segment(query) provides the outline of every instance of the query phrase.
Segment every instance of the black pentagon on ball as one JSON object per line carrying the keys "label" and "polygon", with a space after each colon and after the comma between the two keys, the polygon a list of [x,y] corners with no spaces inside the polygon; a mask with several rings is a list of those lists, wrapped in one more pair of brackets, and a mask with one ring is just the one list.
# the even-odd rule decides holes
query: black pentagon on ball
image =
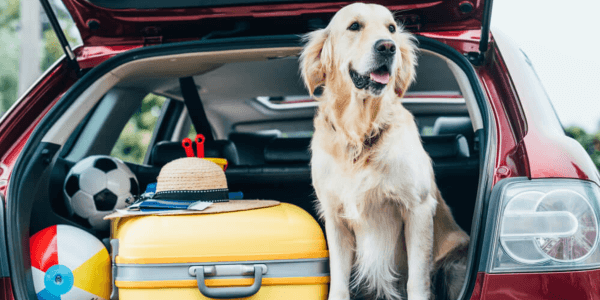
{"label": "black pentagon on ball", "polygon": [[65,191],[69,197],[72,197],[79,189],[80,191],[79,182],[79,176],[75,174],[72,174],[68,179],[65,185]]}
{"label": "black pentagon on ball", "polygon": [[118,199],[118,197],[108,189],[105,189],[94,195],[94,202],[97,210],[100,211],[112,211],[115,206]]}
{"label": "black pentagon on ball", "polygon": [[112,159],[108,158],[100,158],[95,161],[94,166],[96,168],[106,173],[107,173],[112,170],[117,169],[117,165],[116,164]]}
{"label": "black pentagon on ball", "polygon": [[133,178],[130,178],[130,194],[135,196],[139,194],[139,189],[137,181]]}

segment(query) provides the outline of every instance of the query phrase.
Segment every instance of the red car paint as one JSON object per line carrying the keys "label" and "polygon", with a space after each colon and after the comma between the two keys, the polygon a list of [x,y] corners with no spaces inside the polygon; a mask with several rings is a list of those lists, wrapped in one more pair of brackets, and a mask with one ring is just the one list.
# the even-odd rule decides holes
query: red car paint
{"label": "red car paint", "polygon": [[480,292],[477,295],[474,291],[471,300],[519,300],[542,299],[562,299],[585,300],[600,299],[600,270],[591,270],[587,271],[553,273],[498,274],[486,274],[482,273],[478,274],[476,286],[480,288]]}
{"label": "red car paint", "polygon": [[8,181],[15,163],[28,138],[35,127],[43,117],[63,94],[74,84],[76,80],[71,70],[67,68],[65,62],[55,66],[54,70],[50,71],[27,92],[5,115],[0,124],[0,170],[0,193],[6,196],[6,190],[8,186]]}
{"label": "red car paint", "polygon": [[[490,106],[496,134],[496,159],[494,166],[493,184],[504,178],[522,176],[533,178],[574,178],[599,182],[597,172],[586,157],[586,153],[571,140],[560,134],[547,105],[539,102],[543,93],[531,87],[531,70],[517,61],[515,48],[501,51],[493,38],[484,65],[475,68]],[[165,24],[175,18],[183,22],[198,22],[207,18],[218,18],[229,19],[239,17],[268,18],[278,16],[294,16],[333,12],[346,3],[305,4],[280,6],[276,5],[183,10],[176,18],[172,10],[148,11],[99,9],[84,1],[64,0],[73,14],[73,6],[83,13],[75,13],[74,18],[82,33],[86,45],[75,51],[80,66],[84,69],[94,67],[116,54],[143,46],[143,39],[138,33],[151,24]],[[600,299],[600,269],[574,272],[495,274],[478,273],[471,296],[472,300],[497,299]],[[32,130],[59,98],[77,80],[63,62],[44,77],[5,117],[0,123],[0,193],[4,194],[15,162]],[[462,53],[477,51],[480,33],[476,28],[480,18],[474,17],[442,24],[436,24],[421,28],[420,34],[440,41]],[[0,298],[13,299],[10,278],[4,277],[0,283]],[[81,30],[92,17],[101,24],[101,31],[91,34],[89,28]],[[426,9],[439,5],[441,1],[409,5],[419,5],[417,9]],[[176,27],[164,27],[160,33],[166,37],[166,41],[174,41],[168,37]],[[480,15],[483,1],[478,1],[475,6]],[[449,31],[423,32],[450,28],[454,30]],[[108,22],[117,18],[122,23]]]}
{"label": "red car paint", "polygon": [[444,43],[455,49],[461,53],[465,53],[474,52],[478,51],[479,43],[481,32],[480,30],[460,30],[458,31],[430,32],[419,32],[420,35],[434,39],[435,39]]}
{"label": "red car paint", "polygon": [[9,277],[3,277],[1,278],[0,279],[0,299],[7,300],[12,300],[14,299],[13,295],[11,282]]}
{"label": "red car paint", "polygon": [[510,177],[523,176],[530,176],[526,162],[527,158],[520,143],[524,135],[522,123],[522,118],[516,121],[512,121],[516,115],[518,110],[515,106],[517,102],[510,82],[510,78],[506,77],[505,69],[502,68],[503,62],[495,50],[489,62],[489,68],[477,68],[477,72],[480,77],[490,103],[494,112],[497,132],[497,158],[493,183],[497,183],[499,180]]}
{"label": "red car paint", "polygon": [[122,52],[135,49],[143,46],[141,45],[127,45],[125,46],[88,46],[79,48],[74,51],[77,56],[77,60],[81,68],[84,69],[92,68],[98,65],[104,61]]}
{"label": "red car paint", "polygon": [[[99,46],[137,44],[144,44],[144,37],[161,37],[160,40],[169,42],[197,39],[213,30],[231,29],[234,22],[240,20],[263,20],[276,22],[278,20],[283,23],[300,18],[308,19],[316,16],[328,18],[339,9],[354,1],[311,3],[256,5],[201,8],[126,9],[109,9],[96,6],[84,0],[63,0],[80,32],[85,46]],[[420,31],[439,31],[477,29],[481,28],[484,0],[472,1],[473,9],[470,13],[462,13],[459,9],[460,0],[440,1],[441,0],[427,1],[419,0],[407,1],[401,4],[392,0],[380,0],[371,2],[384,5],[394,11],[407,11],[412,16],[419,18],[423,16],[436,16],[428,19],[426,25],[420,27]]]}

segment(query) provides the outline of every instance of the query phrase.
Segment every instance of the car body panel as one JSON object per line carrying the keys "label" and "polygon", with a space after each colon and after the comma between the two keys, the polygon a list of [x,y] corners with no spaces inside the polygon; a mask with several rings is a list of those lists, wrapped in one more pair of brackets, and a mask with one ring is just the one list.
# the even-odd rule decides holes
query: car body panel
{"label": "car body panel", "polygon": [[[598,172],[582,147],[575,141],[565,136],[545,94],[532,79],[535,74],[520,61],[518,48],[506,46],[504,36],[494,35],[484,64],[474,67],[492,110],[496,140],[493,185],[505,178],[514,177],[543,178],[574,178],[599,182]],[[86,45],[74,50],[82,70],[94,68],[113,56],[155,42],[174,42],[199,38],[220,25],[219,21],[204,31],[194,34],[193,29],[216,20],[281,20],[324,18],[339,9],[346,2],[315,3],[276,5],[252,5],[240,7],[173,9],[165,10],[101,9],[83,0],[64,0],[82,33]],[[78,80],[63,60],[43,77],[0,121],[0,194],[5,194],[14,165],[32,131],[54,104]],[[593,299],[598,292],[599,270],[590,271],[516,274],[495,274],[477,273],[471,299],[543,299],[552,298]],[[483,1],[478,1],[473,17],[437,24],[425,23],[417,28],[419,34],[443,42],[463,54],[478,51],[481,32],[479,28]],[[415,8],[410,13],[443,7],[438,5],[456,5],[457,1],[437,1],[429,2],[414,1],[397,6],[384,1],[393,9]],[[4,276],[0,285],[0,295],[7,299],[13,299],[10,278]],[[87,26],[90,20],[99,21],[100,27],[95,32]]]}
{"label": "car body panel", "polygon": [[[286,34],[297,34],[305,32],[309,23],[316,19],[325,22],[340,8],[353,2],[348,1],[332,2],[283,3],[255,4],[201,7],[147,9],[115,9],[96,6],[85,0],[63,0],[81,34],[84,44],[88,46],[101,46],[138,44],[146,42],[157,43],[173,42],[198,39],[214,31],[233,30],[236,22],[246,22],[249,26],[248,31],[256,30],[259,25],[262,31],[282,34],[281,29],[287,27],[293,31]],[[471,1],[455,0],[412,0],[401,3],[389,0],[381,0],[373,2],[384,5],[394,11],[403,11],[407,13],[398,15],[404,24],[412,26],[419,31],[436,31],[480,29],[482,24],[484,0]],[[461,12],[460,5],[472,5],[471,12]]]}
{"label": "car body panel", "polygon": [[494,112],[497,135],[497,150],[496,161],[494,170],[493,186],[500,180],[509,177],[529,176],[529,170],[526,155],[523,148],[519,143],[519,139],[521,126],[517,126],[517,131],[513,123],[522,121],[513,121],[517,115],[515,112],[515,105],[516,97],[513,93],[512,87],[506,78],[506,74],[501,67],[502,61],[498,56],[494,55],[496,47],[493,42],[491,49],[488,53],[488,57],[486,63],[488,67],[480,67],[476,68],[481,81],[487,94],[489,102]]}
{"label": "car body panel", "polygon": [[3,117],[0,121],[0,193],[6,195],[10,177],[12,170],[17,159],[26,143],[28,138],[36,126],[58,100],[77,80],[72,69],[67,66],[66,60],[61,59],[34,84],[11,108]]}
{"label": "car body panel", "polygon": [[98,65],[108,59],[120,53],[142,47],[144,45],[138,44],[131,44],[133,45],[117,46],[88,46],[79,48],[74,51],[77,56],[77,60],[81,68],[84,69],[92,68]]}
{"label": "car body panel", "polygon": [[0,296],[2,300],[13,300],[14,298],[12,291],[12,287],[10,277],[3,277],[1,278],[0,279]]}
{"label": "car body panel", "polygon": [[546,299],[599,299],[598,293],[600,290],[600,270],[587,270],[589,271],[566,272],[538,273],[521,273],[499,274],[492,274],[478,273],[476,287],[472,295],[471,300],[511,300],[517,299],[521,300]]}
{"label": "car body panel", "polygon": [[466,53],[478,51],[480,35],[481,35],[481,29],[476,29],[468,30],[457,30],[438,32],[419,32],[418,34],[437,40],[446,44],[455,49],[461,53]]}
{"label": "car body panel", "polygon": [[520,153],[526,160],[529,171],[528,178],[575,178],[593,181],[600,185],[600,176],[589,155],[575,140],[566,136],[554,109],[533,68],[524,53],[518,48],[499,30],[495,36],[497,48],[496,56],[499,64],[499,72],[510,76],[510,95],[515,95],[519,99],[507,99],[503,102],[509,105],[506,109],[511,116],[511,122],[515,137],[517,139]]}
{"label": "car body panel", "polygon": [[[476,71],[493,111],[496,126],[497,150],[493,185],[500,180],[509,177],[530,176],[528,161],[524,148],[520,143],[525,134],[526,126],[515,91],[506,75],[507,71],[503,64],[502,58],[498,54],[496,45],[492,39],[491,48],[488,52],[486,61],[483,65],[474,67]],[[480,30],[463,30],[446,32],[427,33],[421,34],[440,41],[463,53],[478,51]]]}

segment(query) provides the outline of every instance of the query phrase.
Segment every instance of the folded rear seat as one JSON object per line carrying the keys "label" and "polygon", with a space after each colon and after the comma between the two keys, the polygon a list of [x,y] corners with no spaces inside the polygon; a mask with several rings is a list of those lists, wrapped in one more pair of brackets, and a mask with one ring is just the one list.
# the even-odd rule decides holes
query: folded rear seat
{"label": "folded rear seat", "polygon": [[234,132],[229,135],[229,140],[233,142],[238,150],[239,164],[242,165],[261,165],[265,163],[264,154],[265,146],[274,139],[279,137],[279,134],[275,133],[256,133]]}
{"label": "folded rear seat", "polygon": [[[161,167],[167,163],[176,159],[186,157],[186,154],[181,142],[162,141],[158,143],[153,147],[149,163],[154,166]],[[210,157],[225,158],[228,160],[229,166],[239,165],[239,160],[237,150],[235,144],[228,140],[222,140],[210,141],[206,140],[204,144],[205,157]],[[194,151],[196,154],[196,149],[195,144],[193,144]]]}
{"label": "folded rear seat", "polygon": [[[266,164],[270,164],[309,163],[311,155],[309,150],[311,138],[276,138],[271,140],[264,149],[264,160]],[[423,136],[422,139],[424,148],[429,154],[432,159],[465,158],[470,157],[470,153],[467,140],[462,134],[441,134],[433,136]]]}
{"label": "folded rear seat", "polygon": [[[247,159],[252,155],[261,157],[261,159],[245,160],[249,164],[237,166],[226,171],[229,190],[242,191],[245,199],[273,199],[293,204],[307,211],[317,219],[317,212],[314,205],[315,196],[311,180],[311,175],[309,163],[310,155],[308,149],[310,142],[310,138],[279,138],[275,136],[262,136],[258,137],[248,134],[234,136],[230,135],[230,139],[234,140],[241,156],[244,152]],[[238,145],[238,141],[243,139],[245,143]]]}
{"label": "folded rear seat", "polygon": [[[305,183],[310,181],[310,161],[311,155],[309,149],[311,138],[271,138],[263,151],[263,164],[242,165],[231,168],[227,170],[228,181],[235,184],[244,182],[258,184],[265,182],[272,184],[278,183],[299,182]],[[434,167],[437,173],[455,173],[469,164],[470,151],[466,138],[460,134],[445,134],[434,136],[426,136],[422,137],[424,148],[435,162]],[[476,170],[476,162],[471,167]]]}
{"label": "folded rear seat", "polygon": [[311,155],[309,150],[311,139],[310,137],[305,137],[301,138],[276,138],[270,141],[264,149],[264,159],[267,164],[278,164],[301,163],[308,164],[310,160]]}
{"label": "folded rear seat", "polygon": [[[227,174],[234,183],[244,180],[254,183],[269,180],[273,182],[310,181],[310,173],[309,164],[311,155],[309,149],[311,138],[278,138],[272,135],[254,135],[244,134],[243,149],[229,140],[205,141],[205,157],[222,157],[227,159],[229,163]],[[463,165],[464,161],[459,162],[461,158],[470,158],[470,153],[468,143],[465,137],[460,134],[444,134],[432,136],[422,136],[423,146],[435,162],[439,160],[442,164],[435,167],[446,167],[448,162],[456,161]],[[162,141],[153,148],[150,159],[150,164],[157,167],[161,167],[167,163],[178,158],[186,157],[185,151],[179,142]]]}
{"label": "folded rear seat", "polygon": [[[250,199],[255,198],[282,200],[299,206],[316,216],[313,201],[316,197],[312,186],[310,164],[311,155],[309,149],[311,138],[272,138],[264,148],[264,165],[243,165],[228,169],[226,173],[230,188],[243,191],[246,198]],[[442,134],[442,135],[422,137],[424,147],[434,161],[434,170],[436,175],[440,174],[440,178],[449,178],[453,180],[460,180],[464,174],[473,174],[477,177],[478,165],[477,161],[470,158],[470,153],[466,138],[460,134]]]}
{"label": "folded rear seat", "polygon": [[[260,184],[262,183],[271,184],[304,183],[308,184],[311,183],[309,162],[310,160],[310,154],[309,150],[310,138],[271,138],[266,145],[260,145],[255,147],[254,151],[258,151],[257,148],[262,148],[262,164],[243,165],[233,168],[227,172],[228,180],[231,184],[246,183]],[[255,164],[259,160],[254,160]]]}

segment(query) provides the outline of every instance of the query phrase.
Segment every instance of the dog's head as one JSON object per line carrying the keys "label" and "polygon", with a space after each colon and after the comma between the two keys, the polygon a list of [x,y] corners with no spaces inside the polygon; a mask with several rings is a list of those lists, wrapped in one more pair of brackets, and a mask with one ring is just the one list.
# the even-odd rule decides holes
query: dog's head
{"label": "dog's head", "polygon": [[337,12],[326,28],[309,33],[306,37],[306,45],[301,55],[301,74],[311,95],[317,87],[324,85],[326,89],[329,84],[341,84],[345,87],[352,87],[356,93],[366,93],[372,96],[379,96],[388,92],[394,92],[401,97],[414,79],[416,60],[414,40],[412,35],[404,31],[395,21],[391,12],[383,6],[374,4],[354,3],[343,8]]}

